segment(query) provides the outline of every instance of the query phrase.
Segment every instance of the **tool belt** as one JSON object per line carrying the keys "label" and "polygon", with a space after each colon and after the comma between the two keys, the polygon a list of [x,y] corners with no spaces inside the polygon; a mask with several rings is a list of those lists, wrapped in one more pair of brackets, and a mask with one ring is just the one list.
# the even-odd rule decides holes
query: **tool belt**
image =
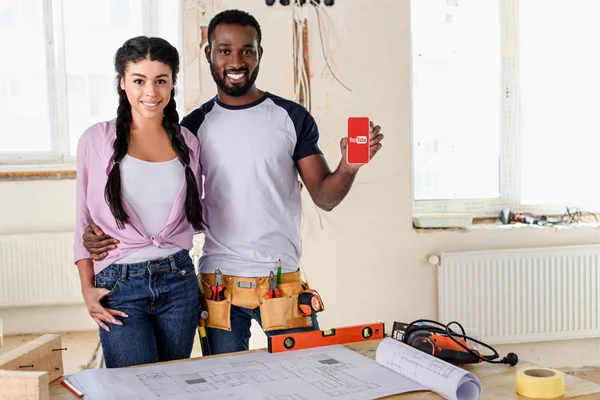
{"label": "tool belt", "polygon": [[199,274],[198,279],[202,294],[201,299],[203,306],[208,312],[207,327],[231,331],[230,313],[232,305],[249,309],[260,308],[262,330],[267,331],[306,327],[312,327],[312,318],[301,313],[298,302],[299,295],[304,291],[310,289],[308,283],[302,280],[300,271],[281,274],[281,282],[277,285],[281,297],[269,298],[269,277],[241,277],[226,275],[222,275],[222,285],[225,286],[224,299],[219,301],[211,300],[212,292],[211,288],[215,281],[215,274]]}

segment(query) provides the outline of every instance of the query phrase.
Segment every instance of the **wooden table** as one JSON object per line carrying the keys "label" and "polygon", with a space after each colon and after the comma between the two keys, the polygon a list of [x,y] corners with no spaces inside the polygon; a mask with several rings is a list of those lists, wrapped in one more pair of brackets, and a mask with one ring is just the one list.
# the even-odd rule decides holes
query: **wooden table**
{"label": "wooden table", "polygon": [[[514,368],[505,365],[488,363],[469,366],[464,368],[474,373],[480,379],[483,389],[481,400],[532,400],[515,394],[515,371],[520,368],[536,366],[528,362],[521,360]],[[585,400],[600,399],[600,385],[580,378],[565,374],[565,394],[560,400]],[[385,399],[418,400],[439,400],[443,398],[437,394],[429,391],[415,392],[385,397]],[[380,340],[348,344],[346,347],[375,360],[375,351]],[[50,400],[71,400],[76,399],[74,395],[61,385],[59,379],[50,384]]]}

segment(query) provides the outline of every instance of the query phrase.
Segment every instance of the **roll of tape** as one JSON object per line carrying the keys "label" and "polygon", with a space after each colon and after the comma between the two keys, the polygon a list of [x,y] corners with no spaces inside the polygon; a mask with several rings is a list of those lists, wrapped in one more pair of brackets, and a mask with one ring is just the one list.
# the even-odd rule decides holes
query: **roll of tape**
{"label": "roll of tape", "polygon": [[564,395],[564,377],[563,373],[557,370],[544,368],[524,368],[517,371],[516,378],[516,390],[519,395],[536,399],[552,399]]}

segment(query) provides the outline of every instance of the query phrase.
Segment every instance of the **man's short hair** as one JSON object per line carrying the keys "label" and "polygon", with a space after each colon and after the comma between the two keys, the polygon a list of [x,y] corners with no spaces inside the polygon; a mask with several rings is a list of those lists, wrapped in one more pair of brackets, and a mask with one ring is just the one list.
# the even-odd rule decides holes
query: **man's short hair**
{"label": "man's short hair", "polygon": [[256,19],[250,14],[244,11],[233,9],[223,11],[214,16],[211,20],[208,27],[208,37],[209,45],[213,44],[212,43],[214,32],[218,25],[228,25],[251,26],[257,31],[257,40],[259,47],[261,44],[262,35],[260,26]]}

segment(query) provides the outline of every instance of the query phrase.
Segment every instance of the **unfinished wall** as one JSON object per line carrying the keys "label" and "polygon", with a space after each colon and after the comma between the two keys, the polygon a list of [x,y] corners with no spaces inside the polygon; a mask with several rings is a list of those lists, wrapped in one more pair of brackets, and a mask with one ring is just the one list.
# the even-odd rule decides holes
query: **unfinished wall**
{"label": "unfinished wall", "polygon": [[[345,133],[346,119],[350,116],[368,116],[382,126],[385,135],[384,148],[370,164],[360,171],[354,187],[344,202],[331,213],[318,212],[304,192],[304,256],[302,262],[305,275],[324,298],[327,310],[320,317],[321,327],[326,328],[381,320],[390,326],[394,320],[409,321],[418,318],[437,318],[436,271],[426,260],[429,254],[447,251],[597,243],[600,238],[598,230],[590,228],[568,229],[556,232],[551,229],[526,229],[420,233],[413,230],[411,222],[411,182],[409,0],[337,1],[335,6],[326,9],[332,22],[329,36],[332,56],[339,78],[353,90],[348,93],[324,68],[318,32],[311,28],[312,109],[321,130],[321,145],[333,169],[340,159],[339,140]],[[74,190],[73,181],[0,183],[0,233],[16,233],[26,231],[59,231],[72,226]],[[241,7],[255,14],[263,27],[265,54],[259,80],[260,87],[288,97],[292,95],[293,79],[291,69],[291,39],[276,31],[277,27],[291,32],[291,12],[281,7],[267,8],[262,0],[221,1],[221,7]],[[521,345],[498,350],[517,352],[521,357],[550,366],[578,366],[598,363],[600,339]],[[202,84],[200,98],[205,99],[214,96],[214,87],[204,60],[200,58]],[[19,326],[40,326],[43,322],[56,324],[57,318],[43,320],[44,311],[20,318]],[[92,325],[84,313],[76,314],[71,310],[64,320],[71,323],[76,315],[82,327]],[[4,318],[5,333],[9,333],[11,320],[16,321],[16,314],[0,311],[0,318]],[[263,337],[255,336],[253,346],[264,345]],[[315,14],[311,12],[309,25],[316,26]]]}

